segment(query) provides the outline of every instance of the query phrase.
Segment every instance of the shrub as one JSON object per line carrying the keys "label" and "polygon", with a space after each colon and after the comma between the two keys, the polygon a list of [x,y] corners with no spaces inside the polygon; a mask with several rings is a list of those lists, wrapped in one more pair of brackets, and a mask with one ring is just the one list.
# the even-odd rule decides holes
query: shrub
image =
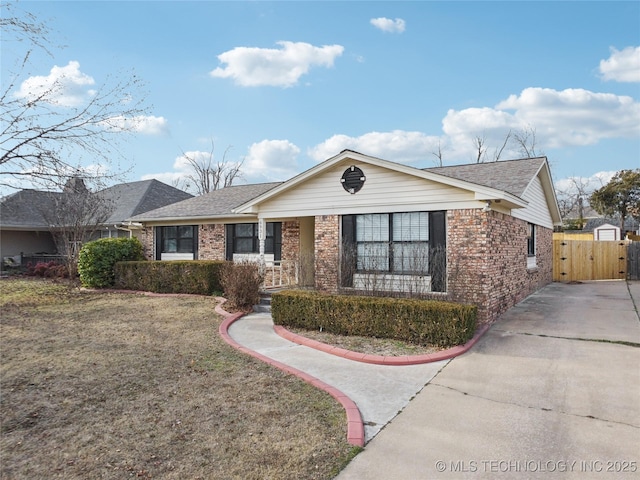
{"label": "shrub", "polygon": [[243,262],[233,263],[229,262],[223,267],[221,281],[224,295],[231,307],[241,309],[248,309],[259,302],[259,294],[260,288],[264,280],[263,276],[260,272],[258,264],[253,262]]}
{"label": "shrub", "polygon": [[114,268],[117,262],[128,260],[143,260],[144,258],[142,245],[138,239],[134,238],[106,238],[86,243],[79,252],[78,267],[81,282],[83,286],[91,288],[102,288],[111,287],[115,284]]}
{"label": "shrub", "polygon": [[222,268],[225,262],[221,261],[189,261],[129,261],[117,263],[115,267],[115,287],[120,289],[147,291],[159,293],[181,293],[207,295],[222,292],[220,277]]}
{"label": "shrub", "polygon": [[285,291],[272,294],[271,306],[274,323],[282,326],[316,330],[321,329],[333,334],[366,336],[406,341],[423,345],[429,344],[447,347],[463,344],[473,337],[476,328],[477,306],[431,300],[354,296],[326,295],[315,292],[301,291]]}
{"label": "shrub", "polygon": [[25,273],[28,276],[33,276],[47,278],[69,278],[68,268],[64,265],[51,260],[50,262],[39,262],[34,265],[30,262],[27,265]]}

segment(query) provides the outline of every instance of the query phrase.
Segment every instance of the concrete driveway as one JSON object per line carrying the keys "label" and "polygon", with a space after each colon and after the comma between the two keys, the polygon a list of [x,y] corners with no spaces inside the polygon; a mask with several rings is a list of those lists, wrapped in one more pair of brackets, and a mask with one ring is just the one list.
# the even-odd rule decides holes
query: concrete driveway
{"label": "concrete driveway", "polygon": [[391,423],[380,432],[337,478],[341,480],[481,478],[640,478],[640,321],[636,307],[640,309],[640,282],[629,283],[612,281],[575,284],[551,284],[507,312],[485,335],[471,351],[452,360]]}

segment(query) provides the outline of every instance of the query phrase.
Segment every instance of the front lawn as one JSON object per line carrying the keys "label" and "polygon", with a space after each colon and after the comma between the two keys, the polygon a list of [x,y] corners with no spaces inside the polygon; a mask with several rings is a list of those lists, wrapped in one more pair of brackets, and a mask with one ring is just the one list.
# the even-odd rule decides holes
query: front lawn
{"label": "front lawn", "polygon": [[341,406],[328,395],[307,384],[232,349],[217,335],[220,318],[214,313],[215,299],[208,297],[152,297],[130,294],[88,292],[44,281],[4,280],[0,282],[0,478],[59,478],[294,479],[325,479],[333,477],[356,450],[346,442],[345,414]]}

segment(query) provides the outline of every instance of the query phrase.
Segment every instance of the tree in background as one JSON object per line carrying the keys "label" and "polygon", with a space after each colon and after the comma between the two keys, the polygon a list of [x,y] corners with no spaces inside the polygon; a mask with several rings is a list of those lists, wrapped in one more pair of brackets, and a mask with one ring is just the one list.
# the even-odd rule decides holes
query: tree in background
{"label": "tree in background", "polygon": [[115,208],[114,203],[98,193],[91,192],[81,178],[71,178],[67,182],[62,192],[49,192],[50,200],[41,213],[48,224],[58,252],[65,257],[65,264],[68,270],[70,278],[75,278],[77,274],[78,257],[81,247],[95,236],[99,229],[107,220]]}
{"label": "tree in background", "polygon": [[571,223],[567,225],[571,229],[582,230],[586,222],[585,217],[585,211],[589,211],[589,199],[595,188],[591,186],[589,180],[581,177],[570,177],[568,186],[561,190],[556,187],[556,193],[561,216],[565,219],[570,219]]}
{"label": "tree in background", "polygon": [[[500,161],[505,153],[517,154],[524,158],[532,158],[545,155],[543,151],[538,150],[536,132],[533,126],[528,125],[518,130],[509,130],[505,135],[500,145],[494,148],[490,148],[485,135],[476,135],[472,140],[476,164],[477,163],[493,162]],[[438,152],[431,152],[439,159],[439,166],[442,166],[442,152],[439,146]]]}
{"label": "tree in background", "polygon": [[621,231],[625,233],[625,222],[628,217],[632,217],[636,219],[640,220],[640,169],[632,170],[621,170],[604,186],[593,193],[590,198],[590,204],[597,212],[605,216],[615,217],[619,216],[620,220]]}
{"label": "tree in background", "polygon": [[182,157],[186,163],[191,173],[187,175],[184,180],[178,182],[177,188],[181,186],[186,190],[195,189],[196,195],[202,195],[232,185],[234,181],[242,176],[241,169],[243,161],[237,162],[232,162],[227,160],[227,154],[232,147],[227,147],[221,160],[216,160],[214,154],[214,143],[212,139],[210,152],[206,153],[202,152],[184,152]]}
{"label": "tree in background", "polygon": [[[80,102],[76,97],[72,101],[67,94],[68,80],[63,72],[55,81],[29,72],[31,57],[42,53],[52,56],[48,48],[50,31],[46,25],[30,13],[17,14],[15,5],[3,2],[0,23],[2,31],[3,62],[7,62],[14,48],[19,47],[12,74],[4,79],[0,97],[0,186],[14,188],[25,180],[32,184],[44,184],[48,187],[62,187],[70,177],[83,176],[90,178],[116,178],[119,172],[110,172],[105,166],[112,165],[114,158],[121,157],[118,146],[124,135],[134,133],[145,120],[146,109],[143,105],[145,95],[141,93],[141,80],[134,75],[113,79],[108,78],[104,84],[93,87]],[[88,172],[78,163],[83,156],[102,168]],[[71,69],[78,66],[70,62]]]}

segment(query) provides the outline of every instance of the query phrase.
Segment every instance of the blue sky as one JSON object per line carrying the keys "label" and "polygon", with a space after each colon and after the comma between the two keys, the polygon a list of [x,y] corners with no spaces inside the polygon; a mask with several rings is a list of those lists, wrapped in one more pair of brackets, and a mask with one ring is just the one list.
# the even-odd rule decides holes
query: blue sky
{"label": "blue sky", "polygon": [[[183,151],[193,156],[208,154],[213,139],[218,160],[229,146],[227,161],[244,161],[240,183],[285,180],[346,148],[418,167],[435,167],[438,147],[446,165],[476,162],[474,138],[484,138],[489,158],[510,130],[536,129],[537,151],[548,155],[555,181],[562,186],[568,177],[607,178],[616,170],[640,167],[640,2],[548,2],[471,2],[451,1],[429,2],[243,2],[22,1],[19,6],[45,20],[54,33],[54,40],[67,46],[33,59],[30,75],[48,77],[65,74],[79,101],[117,72],[134,72],[145,82],[150,116],[138,122],[138,133],[120,148],[131,169],[127,180],[157,178],[171,184],[184,175]],[[5,50],[2,69],[6,79],[10,53]],[[502,159],[521,157],[516,150],[504,153]]]}

